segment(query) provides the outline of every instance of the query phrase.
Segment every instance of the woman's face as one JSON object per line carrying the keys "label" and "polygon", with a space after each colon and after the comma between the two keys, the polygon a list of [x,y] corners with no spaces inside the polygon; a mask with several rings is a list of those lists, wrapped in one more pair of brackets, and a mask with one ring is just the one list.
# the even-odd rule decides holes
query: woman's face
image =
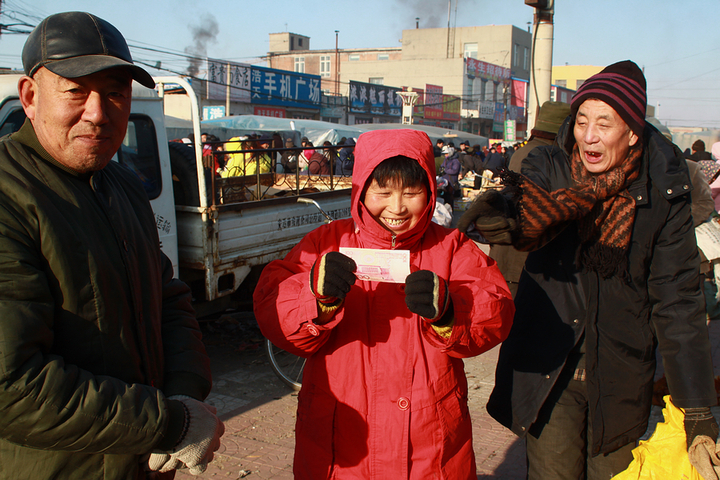
{"label": "woman's face", "polygon": [[428,194],[426,188],[422,185],[404,188],[396,182],[389,183],[382,188],[374,178],[366,191],[363,202],[368,211],[377,222],[386,229],[397,235],[411,230],[421,220],[428,202]]}

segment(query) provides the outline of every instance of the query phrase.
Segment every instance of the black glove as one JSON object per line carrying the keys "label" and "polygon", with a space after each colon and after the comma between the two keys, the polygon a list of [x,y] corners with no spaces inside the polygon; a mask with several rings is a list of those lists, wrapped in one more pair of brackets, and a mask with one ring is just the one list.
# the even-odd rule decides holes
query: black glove
{"label": "black glove", "polygon": [[488,190],[477,198],[459,220],[457,228],[465,234],[471,222],[489,243],[495,244],[512,245],[512,233],[517,229],[516,211],[513,203],[508,200],[504,195],[496,190]]}
{"label": "black glove", "polygon": [[339,304],[344,298],[356,280],[354,273],[357,268],[355,261],[347,256],[338,252],[334,251],[323,255],[313,264],[310,273],[310,286],[312,292],[320,303],[330,306]]}
{"label": "black glove", "polygon": [[699,408],[685,408],[684,424],[686,435],[686,442],[688,450],[696,437],[700,435],[705,435],[711,438],[713,442],[717,441],[719,430],[718,425],[709,407],[703,407]]}
{"label": "black glove", "polygon": [[447,311],[451,301],[447,282],[442,278],[430,271],[426,270],[419,270],[407,276],[405,282],[405,301],[407,306],[410,311],[417,314],[432,323],[440,323],[444,324],[448,322],[439,322]]}

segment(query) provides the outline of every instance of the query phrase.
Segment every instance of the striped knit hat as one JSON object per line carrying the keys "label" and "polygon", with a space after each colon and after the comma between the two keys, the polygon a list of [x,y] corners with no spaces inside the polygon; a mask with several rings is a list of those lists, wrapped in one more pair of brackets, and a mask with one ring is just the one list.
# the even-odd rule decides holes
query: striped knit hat
{"label": "striped knit hat", "polygon": [[633,61],[626,60],[608,66],[599,73],[586,80],[580,87],[572,98],[571,109],[574,118],[579,107],[586,99],[592,98],[600,100],[611,106],[637,136],[641,138],[644,130],[647,98],[646,89],[646,81],[644,75],[640,69]]}

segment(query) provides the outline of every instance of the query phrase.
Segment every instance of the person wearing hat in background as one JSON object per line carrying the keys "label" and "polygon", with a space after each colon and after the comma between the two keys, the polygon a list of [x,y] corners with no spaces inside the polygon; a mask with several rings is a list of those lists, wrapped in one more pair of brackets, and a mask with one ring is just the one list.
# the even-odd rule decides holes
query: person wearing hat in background
{"label": "person wearing hat in background", "polygon": [[130,112],[133,79],[149,89],[156,85],[149,74],[134,64],[122,34],[106,21],[84,12],[65,12],[45,18],[30,34],[21,53],[25,74],[18,82],[19,97],[28,119],[18,132],[0,140],[0,283],[0,409],[0,479],[173,478],[175,468],[189,467],[191,473],[201,474],[217,449],[224,429],[211,406],[202,402],[212,388],[210,366],[192,306],[190,289],[174,277],[171,263],[160,249],[155,217],[139,179],[127,168],[110,160],[124,140]]}
{"label": "person wearing hat in background", "polygon": [[705,150],[705,143],[701,140],[697,139],[692,145],[691,150],[691,155],[686,158],[696,161],[707,160],[712,160],[711,154]]}
{"label": "person wearing hat in background", "polygon": [[[281,164],[283,168],[283,173],[296,173],[297,169],[299,150],[287,150],[282,152],[281,157]],[[285,141],[285,148],[294,148],[295,146],[294,142],[292,138],[288,137]]]}
{"label": "person wearing hat in background", "polygon": [[655,348],[659,347],[673,403],[685,410],[686,446],[706,435],[715,441],[719,429],[709,408],[717,403],[703,297],[700,287],[698,250],[694,234],[690,196],[691,184],[682,152],[646,122],[646,82],[642,71],[630,60],[610,65],[584,82],[573,97],[570,116],[559,130],[556,146],[537,147],[522,163],[521,174],[508,171],[503,176],[505,192],[490,191],[469,208],[461,227],[471,224],[494,243],[512,243],[517,249],[529,251],[515,300],[516,312],[511,333],[500,349],[494,388],[487,405],[489,415],[527,440],[528,479],[608,479],[624,470],[633,458],[631,451],[648,427],[656,363]]}
{"label": "person wearing hat in background", "polygon": [[[547,101],[540,107],[535,126],[531,131],[531,135],[526,145],[515,151],[509,163],[509,169],[516,172],[520,172],[522,162],[534,148],[541,146],[549,146],[553,144],[558,131],[565,118],[570,115],[570,104],[558,102]],[[515,298],[518,282],[528,252],[520,252],[510,245],[491,244],[489,256],[496,261],[508,284],[511,293]]]}

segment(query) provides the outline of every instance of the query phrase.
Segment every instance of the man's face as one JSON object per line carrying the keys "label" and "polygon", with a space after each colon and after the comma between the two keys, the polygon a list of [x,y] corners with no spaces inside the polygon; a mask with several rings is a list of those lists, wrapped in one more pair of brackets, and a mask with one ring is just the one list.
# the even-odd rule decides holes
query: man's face
{"label": "man's face", "polygon": [[372,182],[368,187],[363,202],[368,211],[377,222],[386,229],[396,234],[400,234],[411,230],[421,219],[428,202],[428,193],[423,185],[402,188],[395,182],[381,187],[374,178]]}
{"label": "man's face", "polygon": [[26,114],[32,123],[40,143],[55,160],[80,173],[96,171],[105,167],[120,146],[125,136],[130,112],[132,92],[132,78],[129,72],[121,68],[107,70],[74,79],[69,79],[57,75],[42,67],[33,78],[23,76],[19,83],[20,97]]}
{"label": "man's face", "polygon": [[592,173],[600,173],[608,171],[622,163],[626,159],[630,147],[637,143],[638,138],[612,107],[600,100],[594,99],[588,99],[581,104],[578,110],[574,127],[574,136],[578,146],[581,159],[587,170]]}

